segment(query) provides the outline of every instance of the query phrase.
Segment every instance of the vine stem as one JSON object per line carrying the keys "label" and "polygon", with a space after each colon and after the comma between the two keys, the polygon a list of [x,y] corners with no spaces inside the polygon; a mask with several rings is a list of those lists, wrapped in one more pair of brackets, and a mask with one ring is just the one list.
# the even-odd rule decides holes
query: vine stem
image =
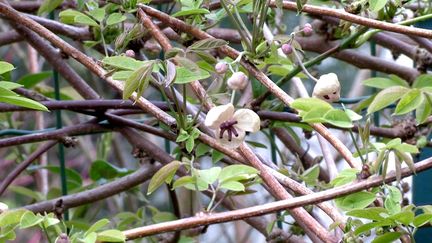
{"label": "vine stem", "polygon": [[[247,218],[260,216],[279,211],[309,205],[313,205],[317,203],[333,199],[366,189],[376,187],[385,183],[389,183],[396,180],[396,173],[392,170],[384,179],[380,176],[374,176],[365,180],[311,194],[290,199],[273,202],[262,205],[256,206],[225,212],[186,218],[182,219],[148,226],[140,227],[124,231],[123,232],[129,240],[156,234],[178,230],[182,230],[199,226],[233,221]],[[432,157],[428,159],[418,162],[413,166],[416,173],[432,168]],[[401,169],[401,177],[404,178],[412,175],[413,173],[408,167]]]}
{"label": "vine stem", "polygon": [[[161,20],[171,27],[177,28],[181,31],[188,33],[199,39],[215,38],[214,37],[192,26],[188,25],[182,21],[145,5],[140,5],[141,8],[148,14]],[[276,84],[260,71],[252,64],[242,58],[241,62],[242,66],[254,76],[276,96],[286,105],[291,106],[289,105],[295,100],[287,94]],[[354,158],[352,154],[344,144],[332,134],[321,124],[311,124],[315,131],[316,131],[333,145],[333,146],[342,156],[352,168],[360,168],[360,166]],[[224,54],[234,59],[238,57],[239,53],[235,49],[225,46],[218,49]]]}

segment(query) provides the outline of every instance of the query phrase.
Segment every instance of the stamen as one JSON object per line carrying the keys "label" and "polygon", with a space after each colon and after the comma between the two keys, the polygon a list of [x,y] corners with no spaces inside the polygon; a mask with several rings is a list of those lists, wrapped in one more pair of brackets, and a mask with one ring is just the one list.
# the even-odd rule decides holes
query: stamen
{"label": "stamen", "polygon": [[226,130],[228,134],[228,141],[232,141],[232,137],[233,133],[237,138],[239,136],[238,133],[234,127],[234,125],[238,123],[237,121],[233,120],[228,120],[222,123],[221,122],[220,129],[219,138],[222,139],[225,132]]}
{"label": "stamen", "polygon": [[228,141],[232,141],[232,130],[230,128],[227,130],[228,134]]}
{"label": "stamen", "polygon": [[232,126],[231,130],[233,134],[237,137],[239,136],[237,131],[236,130],[234,126]]}

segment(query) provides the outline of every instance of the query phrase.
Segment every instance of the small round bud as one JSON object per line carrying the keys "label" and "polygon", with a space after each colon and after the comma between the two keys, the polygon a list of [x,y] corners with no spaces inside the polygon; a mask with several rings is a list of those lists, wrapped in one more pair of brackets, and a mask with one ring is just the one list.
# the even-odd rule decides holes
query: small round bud
{"label": "small round bud", "polygon": [[292,46],[289,44],[283,44],[281,47],[282,50],[284,54],[288,55],[292,53],[293,51]]}
{"label": "small round bud", "polygon": [[55,242],[58,243],[70,243],[70,240],[68,236],[66,235],[68,234],[62,233],[57,237],[57,238]]}
{"label": "small round bud", "polygon": [[125,52],[125,53],[127,57],[135,58],[135,52],[132,50],[130,49]]}
{"label": "small round bud", "polygon": [[242,72],[236,72],[232,74],[232,75],[227,81],[228,87],[231,89],[236,90],[240,90],[244,89],[247,85],[248,81],[248,77]]}
{"label": "small round bud", "polygon": [[311,36],[313,32],[313,29],[311,25],[312,24],[306,23],[303,28],[303,34],[306,36]]}
{"label": "small round bud", "polygon": [[215,65],[215,69],[216,73],[220,74],[224,74],[228,69],[228,64],[225,62],[219,62]]}
{"label": "small round bud", "polygon": [[0,214],[8,210],[8,205],[4,203],[0,202]]}

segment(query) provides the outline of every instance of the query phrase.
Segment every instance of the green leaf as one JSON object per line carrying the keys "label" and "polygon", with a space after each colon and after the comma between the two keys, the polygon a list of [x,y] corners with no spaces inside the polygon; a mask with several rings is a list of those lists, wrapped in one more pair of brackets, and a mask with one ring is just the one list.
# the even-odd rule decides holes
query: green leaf
{"label": "green leaf", "polygon": [[187,185],[192,185],[192,186],[194,185],[194,181],[195,181],[193,177],[191,176],[185,176],[181,177],[174,182],[172,186],[172,189],[177,189],[175,188],[181,187]]}
{"label": "green leaf", "polygon": [[0,96],[0,102],[2,102],[14,105],[28,108],[36,110],[44,111],[48,111],[48,109],[43,105],[37,102],[27,98],[18,96]]}
{"label": "green leaf", "polygon": [[197,158],[202,156],[209,152],[211,148],[205,144],[203,143],[199,143],[196,148],[195,153],[195,154]]}
{"label": "green leaf", "polygon": [[390,220],[383,220],[383,221],[367,223],[360,226],[356,228],[354,232],[357,236],[364,232],[370,231],[371,229],[380,227],[392,225],[393,222]]}
{"label": "green leaf", "polygon": [[134,71],[138,69],[143,66],[146,62],[142,61],[139,61],[133,58],[124,56],[113,56],[109,57],[106,57],[100,61],[104,64],[112,67],[121,69],[126,70]]}
{"label": "green leaf", "polygon": [[40,223],[44,220],[43,216],[39,215],[35,215],[33,212],[29,211],[26,211],[22,216],[20,220],[20,228],[22,229],[29,228],[36,225]]}
{"label": "green leaf", "polygon": [[241,183],[237,181],[226,181],[220,184],[220,188],[229,190],[234,191],[243,191],[245,190],[245,186]]}
{"label": "green leaf", "polygon": [[192,15],[197,15],[202,14],[200,15],[209,14],[210,12],[210,11],[206,9],[202,8],[198,9],[191,9],[179,11],[172,15],[172,17],[178,17]]}
{"label": "green leaf", "polygon": [[63,0],[44,0],[42,4],[40,6],[38,10],[37,15],[41,15],[45,13],[49,13],[51,12],[63,3]]}
{"label": "green leaf", "polygon": [[156,223],[160,223],[170,221],[178,219],[177,218],[173,213],[167,212],[156,212],[152,218],[152,220]]}
{"label": "green leaf", "polygon": [[311,185],[315,185],[319,175],[320,169],[319,165],[317,164],[304,171],[301,176],[303,180],[304,180],[306,184]]}
{"label": "green leaf", "polygon": [[357,178],[357,173],[361,172],[357,169],[346,169],[344,170],[343,170],[329,183],[334,186],[339,186],[347,184],[353,181]]}
{"label": "green leaf", "polygon": [[109,15],[106,21],[106,25],[108,26],[117,24],[123,22],[125,19],[126,21],[126,16],[124,16],[120,13],[113,13]]}
{"label": "green leaf", "polygon": [[9,186],[8,188],[9,190],[21,195],[26,196],[24,197],[29,197],[37,201],[42,201],[44,198],[43,194],[42,194],[39,192],[25,187],[19,186]]}
{"label": "green leaf", "polygon": [[370,205],[376,199],[376,195],[373,193],[362,191],[339,198],[335,199],[335,202],[337,206],[341,209],[345,211],[356,209],[362,209]]}
{"label": "green leaf", "polygon": [[162,184],[168,180],[171,181],[177,170],[181,165],[181,161],[175,160],[171,162],[164,166],[155,173],[151,179],[148,188],[147,195],[149,195],[162,185]]}
{"label": "green leaf", "polygon": [[126,240],[126,236],[124,235],[122,231],[121,231],[113,229],[109,230],[103,231],[97,234],[97,241],[104,242],[123,242]]}
{"label": "green leaf", "polygon": [[318,109],[329,110],[334,108],[328,103],[320,99],[316,98],[298,98],[291,103],[291,108],[301,111],[303,111],[307,112],[313,109],[320,108]]}
{"label": "green leaf", "polygon": [[24,85],[25,88],[31,88],[38,84],[38,83],[51,77],[52,77],[53,73],[52,71],[46,71],[48,72],[43,72],[31,74],[28,74],[21,77],[17,82],[18,83]]}
{"label": "green leaf", "polygon": [[432,75],[428,74],[425,74],[418,76],[414,82],[412,86],[414,88],[418,88],[418,89],[426,87],[431,87],[432,85]]}
{"label": "green leaf", "polygon": [[346,213],[347,216],[351,216],[359,218],[367,219],[371,220],[380,221],[384,219],[381,215],[382,213],[386,213],[387,212],[384,208],[380,207],[369,207],[371,208],[363,209],[358,209],[352,210]]}
{"label": "green leaf", "polygon": [[4,81],[0,81],[0,87],[4,89],[11,90],[18,88],[23,86],[23,85],[12,82]]}
{"label": "green leaf", "polygon": [[426,214],[421,214],[416,216],[413,221],[413,225],[418,228],[424,225],[432,220],[432,214],[424,213]]}
{"label": "green leaf", "polygon": [[192,45],[188,47],[189,50],[204,51],[209,50],[227,45],[229,43],[226,41],[221,39],[209,38],[208,39],[204,39],[196,42],[192,44]]}
{"label": "green leaf", "polygon": [[186,140],[185,147],[187,152],[190,153],[191,153],[194,147],[195,141],[196,140],[192,137],[190,137]]}
{"label": "green leaf", "polygon": [[415,214],[411,211],[403,211],[389,216],[388,219],[396,220],[396,221],[401,223],[405,225],[408,225],[412,223],[414,219]]}
{"label": "green leaf", "polygon": [[222,169],[219,167],[213,167],[213,168],[202,170],[197,170],[197,175],[200,179],[209,184],[213,184],[217,179]]}
{"label": "green leaf", "polygon": [[214,164],[216,163],[225,157],[225,154],[214,149],[212,153],[212,163]]}
{"label": "green leaf", "polygon": [[403,96],[396,107],[395,112],[396,115],[400,115],[405,114],[419,107],[424,100],[424,97],[419,89],[412,89],[407,93]]}
{"label": "green leaf", "polygon": [[105,9],[103,8],[97,8],[95,9],[94,9],[90,11],[89,10],[89,15],[95,19],[100,23],[104,20],[105,14]]}
{"label": "green leaf", "polygon": [[109,220],[104,218],[105,219],[101,219],[93,224],[85,233],[84,236],[86,236],[91,233],[94,232],[95,232],[109,224],[110,222]]}
{"label": "green leaf", "polygon": [[83,15],[86,16],[86,15],[78,11],[70,9],[68,9],[59,13],[59,18],[61,22],[68,24],[74,24],[75,22],[75,17]]}
{"label": "green leaf", "polygon": [[177,142],[182,142],[187,140],[190,136],[187,131],[183,130],[185,129],[180,129],[179,135],[177,136],[176,141]]}
{"label": "green leaf", "polygon": [[348,109],[346,109],[344,110],[346,114],[347,114],[351,121],[357,121],[362,119],[362,116],[353,111],[354,110]]}
{"label": "green leaf", "polygon": [[83,243],[95,243],[97,240],[97,233],[93,232],[89,234],[84,237],[84,239],[82,239]]}
{"label": "green leaf", "polygon": [[133,72],[125,82],[125,84],[123,94],[123,99],[128,99],[136,90],[137,94],[137,95],[136,99],[140,99],[139,98],[147,87],[148,87],[150,78],[153,68],[154,62],[148,62]]}
{"label": "green leaf", "polygon": [[176,69],[176,78],[174,83],[178,84],[182,84],[189,83],[193,81],[205,79],[210,77],[210,73],[206,71],[199,68],[197,71],[191,71],[184,67],[181,67],[177,66]]}
{"label": "green leaf", "polygon": [[395,86],[384,89],[377,94],[372,102],[369,106],[367,112],[368,110],[368,114],[370,114],[374,112],[382,109],[393,103],[407,93],[409,89],[406,88],[401,86]]}
{"label": "green leaf", "polygon": [[325,122],[333,125],[339,127],[345,128],[349,128],[353,127],[353,125],[351,120],[345,111],[334,109],[329,111],[324,115],[323,120],[324,118]]}
{"label": "green leaf", "polygon": [[119,71],[114,73],[113,72],[112,78],[115,80],[120,80],[124,81],[126,80],[132,75],[133,71]]}
{"label": "green leaf", "polygon": [[392,242],[399,239],[402,235],[402,233],[400,232],[386,232],[388,233],[384,233],[384,234],[377,237],[371,242],[373,243],[387,243]]}
{"label": "green leaf", "polygon": [[399,86],[408,87],[408,84],[403,80],[398,79],[394,79],[378,77],[373,77],[375,78],[370,78],[363,81],[363,85],[380,89],[383,89],[388,88],[394,86]]}
{"label": "green leaf", "polygon": [[79,15],[74,17],[74,22],[79,24],[91,26],[95,27],[99,27],[98,23],[88,16],[86,15]]}
{"label": "green leaf", "polygon": [[60,220],[56,218],[55,219],[54,213],[50,213],[50,214],[44,216],[44,218],[43,223],[42,221],[44,227],[47,228],[49,227],[57,224],[60,223]]}
{"label": "green leaf", "polygon": [[399,144],[393,147],[395,149],[401,151],[399,152],[414,153],[419,153],[419,151],[417,147],[413,145],[405,143],[401,143],[403,144]]}
{"label": "green leaf", "polygon": [[417,123],[421,124],[424,123],[431,114],[432,112],[432,104],[427,100],[426,95],[427,94],[422,94],[420,95],[424,96],[423,102],[420,104],[416,110],[416,119]]}
{"label": "green leaf", "polygon": [[125,168],[120,168],[106,161],[102,160],[95,160],[91,165],[89,171],[89,177],[94,181],[96,181],[100,179],[112,179],[114,178],[123,176],[131,172]]}
{"label": "green leaf", "polygon": [[323,117],[329,111],[318,107],[316,108],[314,108],[309,111],[305,112],[300,112],[301,117],[303,122],[312,123],[322,123],[325,121]]}
{"label": "green leaf", "polygon": [[0,62],[0,74],[3,74],[13,70],[14,69],[15,69],[13,65],[7,62],[1,61]]}
{"label": "green leaf", "polygon": [[[18,97],[19,95],[9,89],[6,88],[8,87],[1,87],[0,85],[0,97],[2,96],[7,97],[5,96]],[[9,84],[8,86],[10,86]]]}
{"label": "green leaf", "polygon": [[223,168],[219,175],[219,182],[222,183],[226,181],[235,180],[249,179],[254,177],[258,174],[258,170],[250,166],[242,165],[231,165]]}
{"label": "green leaf", "polygon": [[23,214],[29,211],[25,209],[17,209],[15,210],[9,210],[4,212],[0,214],[0,227],[5,227],[9,225],[14,225],[18,223],[19,223],[21,218]]}

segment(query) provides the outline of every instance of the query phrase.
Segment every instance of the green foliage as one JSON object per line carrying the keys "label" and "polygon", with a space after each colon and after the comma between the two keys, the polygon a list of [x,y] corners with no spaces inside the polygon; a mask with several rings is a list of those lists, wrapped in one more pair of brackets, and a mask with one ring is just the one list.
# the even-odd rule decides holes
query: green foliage
{"label": "green foliage", "polygon": [[419,124],[424,123],[432,113],[432,104],[431,100],[432,90],[432,75],[424,74],[416,78],[411,87],[410,88],[407,82],[391,74],[388,78],[374,78],[368,79],[363,82],[364,85],[377,88],[382,89],[373,99],[368,108],[368,113],[370,114],[385,108],[399,100],[396,106],[394,115],[402,115],[410,112],[416,109],[416,119]]}
{"label": "green foliage", "polygon": [[151,179],[148,187],[147,194],[148,195],[155,191],[158,188],[165,183],[170,184],[173,179],[176,172],[180,167],[182,162],[175,160],[160,168]]}
{"label": "green foliage", "polygon": [[298,110],[303,122],[312,123],[328,123],[337,127],[348,128],[353,127],[353,121],[356,120],[361,119],[361,116],[351,110],[341,110],[335,109],[328,103],[319,99],[315,98],[298,98],[292,102],[291,107]]}

